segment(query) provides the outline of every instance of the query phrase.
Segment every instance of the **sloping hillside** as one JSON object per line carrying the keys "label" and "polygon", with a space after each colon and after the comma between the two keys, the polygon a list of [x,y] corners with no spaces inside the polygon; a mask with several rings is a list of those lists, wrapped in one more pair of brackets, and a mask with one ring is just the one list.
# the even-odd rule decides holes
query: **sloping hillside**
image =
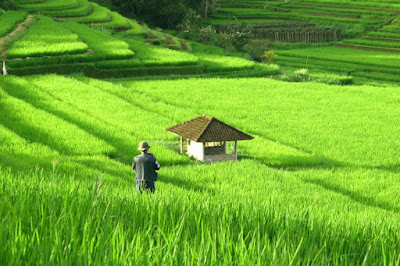
{"label": "sloping hillside", "polygon": [[24,11],[7,11],[1,17],[5,26],[2,31],[0,42],[3,58],[6,62],[8,73],[18,75],[26,75],[44,73],[56,73],[60,74],[83,73],[88,76],[105,78],[116,77],[165,75],[199,75],[209,73],[216,73],[217,75],[256,76],[276,74],[278,70],[276,66],[266,66],[258,65],[244,59],[226,56],[223,50],[213,49],[213,54],[208,55],[201,52],[192,51],[191,44],[160,32],[151,30],[145,25],[139,25],[136,21],[125,18],[118,14],[96,4],[85,0],[76,0],[64,1],[49,0],[45,1],[17,1],[18,9]]}

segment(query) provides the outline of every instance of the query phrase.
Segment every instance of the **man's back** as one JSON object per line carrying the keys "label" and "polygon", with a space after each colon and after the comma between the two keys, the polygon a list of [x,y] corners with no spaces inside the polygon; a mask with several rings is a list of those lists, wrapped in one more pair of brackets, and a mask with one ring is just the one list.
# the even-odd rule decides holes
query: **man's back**
{"label": "man's back", "polygon": [[135,169],[135,176],[137,181],[151,181],[153,182],[157,180],[157,176],[156,169],[157,171],[160,167],[159,163],[157,162],[155,157],[151,154],[147,153],[142,153],[142,154],[134,157],[132,168]]}

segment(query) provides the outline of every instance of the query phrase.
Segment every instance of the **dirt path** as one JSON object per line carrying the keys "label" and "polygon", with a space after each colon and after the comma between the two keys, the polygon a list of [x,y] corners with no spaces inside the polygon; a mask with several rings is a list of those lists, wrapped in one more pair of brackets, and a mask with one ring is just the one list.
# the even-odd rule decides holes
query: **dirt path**
{"label": "dirt path", "polygon": [[35,20],[35,19],[32,15],[28,15],[26,19],[21,23],[17,24],[15,29],[11,32],[0,39],[0,50],[1,54],[0,55],[3,60],[7,51],[7,46],[21,38],[24,35],[20,33],[22,33],[28,29]]}

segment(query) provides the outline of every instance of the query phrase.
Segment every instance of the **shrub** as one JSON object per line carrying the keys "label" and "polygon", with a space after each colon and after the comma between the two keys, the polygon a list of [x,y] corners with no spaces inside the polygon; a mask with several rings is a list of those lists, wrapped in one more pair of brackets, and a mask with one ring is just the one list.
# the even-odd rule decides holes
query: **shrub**
{"label": "shrub", "polygon": [[307,68],[302,68],[297,70],[292,73],[283,75],[281,78],[282,80],[292,82],[300,82],[309,81],[310,79],[309,75],[308,70]]}

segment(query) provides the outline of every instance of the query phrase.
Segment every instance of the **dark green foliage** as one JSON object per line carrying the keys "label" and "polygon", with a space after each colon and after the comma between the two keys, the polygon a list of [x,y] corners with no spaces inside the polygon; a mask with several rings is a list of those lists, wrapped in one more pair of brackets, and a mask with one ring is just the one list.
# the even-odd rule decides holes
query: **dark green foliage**
{"label": "dark green foliage", "polygon": [[218,0],[93,0],[103,6],[106,6],[120,13],[125,16],[142,20],[150,25],[165,28],[175,29],[177,25],[181,24],[190,9],[195,11],[203,17],[215,12],[218,7]]}
{"label": "dark green foliage", "polygon": [[94,0],[101,5],[107,6],[125,16],[133,18],[139,18],[147,23],[151,25],[160,27],[165,28],[175,28],[179,24],[180,24],[187,11],[187,9],[182,0],[171,1],[171,0],[100,0]]}
{"label": "dark green foliage", "polygon": [[16,9],[16,7],[14,1],[15,0],[1,0],[0,3],[0,9],[9,10]]}

